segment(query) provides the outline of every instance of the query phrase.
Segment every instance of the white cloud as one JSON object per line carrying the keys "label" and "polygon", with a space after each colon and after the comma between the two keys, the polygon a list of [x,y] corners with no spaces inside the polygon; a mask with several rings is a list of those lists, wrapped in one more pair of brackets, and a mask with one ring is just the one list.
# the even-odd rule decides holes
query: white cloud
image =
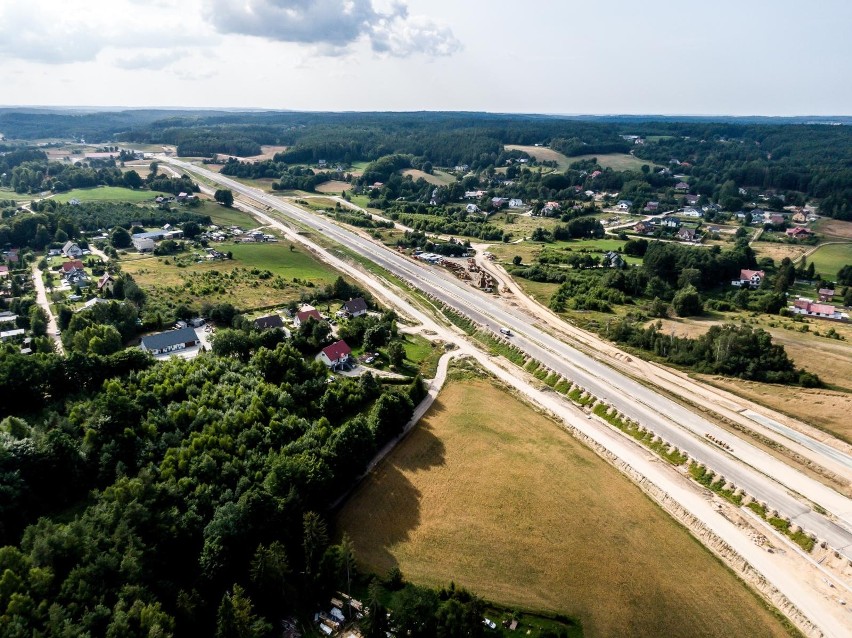
{"label": "white cloud", "polygon": [[231,0],[205,0],[205,16],[220,33],[249,35],[276,41],[315,45],[318,53],[328,56],[340,55],[347,52],[350,45],[363,38],[368,39],[376,52],[398,57],[406,57],[420,53],[432,56],[449,56],[462,47],[449,28],[422,16],[410,16],[405,5],[398,2],[393,4],[389,12],[378,11],[373,5],[373,0],[247,0],[238,3]]}
{"label": "white cloud", "polygon": [[152,50],[147,52],[127,57],[125,56],[117,57],[114,61],[115,66],[127,70],[161,70],[182,58],[183,52],[179,51],[162,51]]}

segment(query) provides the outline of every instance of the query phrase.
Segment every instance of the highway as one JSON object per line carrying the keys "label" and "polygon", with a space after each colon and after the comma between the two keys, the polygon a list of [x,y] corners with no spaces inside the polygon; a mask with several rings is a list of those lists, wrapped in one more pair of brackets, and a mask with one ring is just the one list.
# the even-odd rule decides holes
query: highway
{"label": "highway", "polygon": [[[163,160],[226,187],[311,228],[372,261],[493,331],[505,326],[517,334],[512,341],[529,355],[576,383],[716,472],[758,500],[779,512],[847,557],[852,559],[852,501],[736,436],[718,427],[670,399],[559,340],[532,324],[528,316],[505,307],[497,300],[452,277],[443,269],[425,266],[316,215],[226,177],[191,164],[162,156]],[[833,514],[839,522],[835,522],[805,504],[793,494],[799,494]],[[732,452],[726,452],[706,440],[705,433],[730,444]],[[281,224],[271,217],[265,216],[270,224]]]}

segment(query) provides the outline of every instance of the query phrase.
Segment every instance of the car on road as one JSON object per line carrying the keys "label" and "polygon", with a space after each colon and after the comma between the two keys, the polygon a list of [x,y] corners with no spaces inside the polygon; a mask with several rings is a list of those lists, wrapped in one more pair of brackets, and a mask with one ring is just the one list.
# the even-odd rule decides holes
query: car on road
{"label": "car on road", "polygon": [[500,328],[500,332],[506,336],[512,337],[512,331],[507,328]]}

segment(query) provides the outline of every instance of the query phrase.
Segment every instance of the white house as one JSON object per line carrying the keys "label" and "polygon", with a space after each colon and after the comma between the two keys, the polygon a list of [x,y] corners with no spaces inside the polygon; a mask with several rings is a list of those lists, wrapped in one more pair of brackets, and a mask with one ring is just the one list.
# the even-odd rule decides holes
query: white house
{"label": "white house", "polygon": [[476,204],[470,203],[466,205],[466,212],[469,213],[476,213],[481,212],[479,208]]}
{"label": "white house", "polygon": [[328,367],[333,369],[348,362],[351,353],[351,349],[342,339],[323,349],[319,356],[320,360]]}
{"label": "white house", "polygon": [[621,211],[629,211],[633,204],[632,200],[619,200],[616,205],[616,208]]}
{"label": "white house", "polygon": [[755,288],[759,287],[762,281],[765,277],[765,272],[762,270],[756,270],[742,269],[740,272],[740,276],[739,280],[733,280],[731,283],[732,286],[741,287],[750,287]]}
{"label": "white house", "polygon": [[63,247],[62,252],[65,256],[73,258],[77,258],[83,255],[82,249],[75,243],[71,241],[67,241]]}
{"label": "white house", "polygon": [[523,199],[513,198],[509,200],[509,207],[513,209],[522,208],[524,205]]}

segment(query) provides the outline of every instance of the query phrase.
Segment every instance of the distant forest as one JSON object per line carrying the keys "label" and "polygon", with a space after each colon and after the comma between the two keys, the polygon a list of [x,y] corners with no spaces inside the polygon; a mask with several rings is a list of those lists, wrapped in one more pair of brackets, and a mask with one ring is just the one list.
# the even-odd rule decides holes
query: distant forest
{"label": "distant forest", "polygon": [[[52,137],[84,139],[88,142],[115,142],[177,145],[180,156],[250,156],[260,154],[261,145],[287,145],[287,150],[276,155],[275,162],[282,165],[276,178],[284,177],[284,165],[317,163],[321,159],[346,166],[354,162],[375,160],[395,153],[412,156],[412,166],[467,166],[472,170],[482,170],[496,164],[505,144],[541,144],[571,156],[630,152],[651,164],[667,165],[678,159],[677,170],[710,186],[731,182],[737,187],[792,191],[820,199],[821,213],[852,220],[852,126],[852,118],[680,118],[647,116],[575,117],[437,112],[399,113],[339,113],[168,111],[147,110],[98,113],[0,110],[0,131],[9,139],[31,140]],[[640,135],[648,140],[642,145],[634,145],[625,135]]]}

